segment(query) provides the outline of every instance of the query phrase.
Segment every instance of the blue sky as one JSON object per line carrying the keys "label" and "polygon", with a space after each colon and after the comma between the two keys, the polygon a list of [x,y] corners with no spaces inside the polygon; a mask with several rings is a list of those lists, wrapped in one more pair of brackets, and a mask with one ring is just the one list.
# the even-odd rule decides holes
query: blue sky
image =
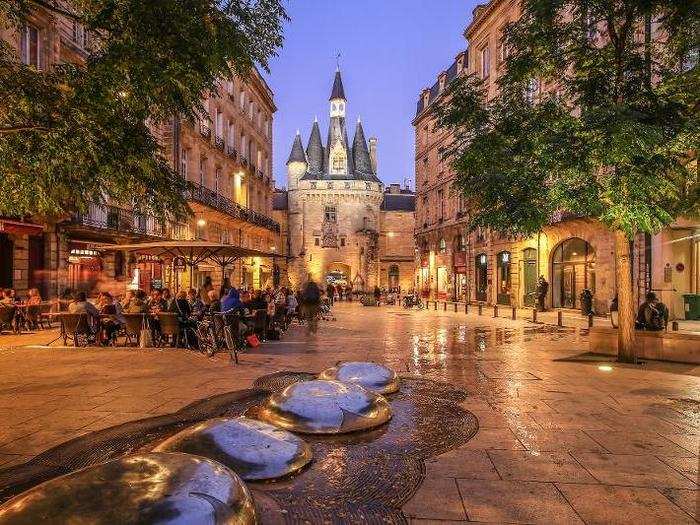
{"label": "blue sky", "polygon": [[335,54],[342,53],[340,61],[346,95],[348,99],[348,130],[352,138],[357,117],[361,116],[366,135],[378,137],[378,169],[380,178],[386,183],[402,181],[409,177],[413,188],[414,167],[414,136],[411,121],[415,114],[416,101],[422,88],[433,84],[439,74],[466,45],[462,35],[476,2],[459,0],[290,0],[287,7],[291,20],[285,30],[285,45],[271,62],[271,74],[265,77],[274,92],[278,111],[275,116],[274,137],[274,174],[278,186],[286,185],[286,162],[297,128],[301,131],[305,147],[314,117],[318,116],[325,141],[328,118],[328,101],[336,65]]}

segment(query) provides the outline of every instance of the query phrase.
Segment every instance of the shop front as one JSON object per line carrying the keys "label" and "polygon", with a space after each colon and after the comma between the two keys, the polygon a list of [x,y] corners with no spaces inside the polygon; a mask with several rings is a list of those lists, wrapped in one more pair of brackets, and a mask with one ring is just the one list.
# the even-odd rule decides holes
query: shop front
{"label": "shop front", "polygon": [[428,299],[430,296],[430,255],[428,252],[420,253],[420,266],[418,274],[418,288],[423,299]]}
{"label": "shop front", "polygon": [[537,250],[534,248],[526,248],[523,252],[522,261],[523,283],[523,287],[522,291],[523,295],[522,299],[523,305],[531,307],[535,305],[537,293]]}
{"label": "shop front", "polygon": [[561,308],[580,309],[580,294],[585,289],[589,289],[595,296],[595,269],[596,253],[592,246],[583,239],[573,237],[562,242],[554,249],[552,257],[552,304],[554,308]]}
{"label": "shop front", "polygon": [[27,288],[38,288],[43,298],[47,296],[48,280],[48,271],[45,265],[45,257],[44,226],[27,222],[4,219],[0,219],[0,288],[15,288],[20,295],[25,295]]}
{"label": "shop front", "polygon": [[468,281],[467,276],[468,271],[467,266],[467,256],[466,251],[456,251],[453,256],[454,291],[454,299],[457,301],[468,301],[469,297]]}
{"label": "shop front", "polygon": [[87,244],[72,242],[69,247],[67,285],[72,290],[76,292],[84,292],[88,294],[97,289],[100,283],[103,279],[103,263],[102,254],[100,251],[87,247]]}
{"label": "shop front", "polygon": [[497,304],[507,305],[511,305],[512,301],[511,296],[512,288],[511,273],[511,253],[507,251],[504,251],[497,254]]}

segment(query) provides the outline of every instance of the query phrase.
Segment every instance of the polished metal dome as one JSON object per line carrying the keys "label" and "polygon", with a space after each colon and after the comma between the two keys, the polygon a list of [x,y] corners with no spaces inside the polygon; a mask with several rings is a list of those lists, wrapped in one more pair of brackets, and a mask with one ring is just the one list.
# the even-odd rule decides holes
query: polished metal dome
{"label": "polished metal dome", "polygon": [[358,384],[369,390],[378,394],[387,394],[399,391],[399,380],[396,373],[391,369],[383,365],[371,362],[344,362],[320,372],[319,379],[336,380],[341,382]]}
{"label": "polished metal dome", "polygon": [[90,467],[45,482],[9,500],[0,507],[0,522],[4,525],[34,525],[42,523],[61,524],[86,524],[97,525],[157,523],[162,524],[201,524],[232,525],[256,523],[255,508],[250,494],[242,481],[233,471],[214,461],[201,457],[177,453],[149,453],[129,456]]}
{"label": "polished metal dome", "polygon": [[391,407],[385,398],[358,385],[329,380],[314,380],[294,383],[280,392],[274,393],[265,401],[257,412],[257,417],[276,426],[296,432],[316,434],[336,434],[364,430],[376,427],[392,419]]}
{"label": "polished metal dome", "polygon": [[202,456],[217,461],[233,470],[245,480],[259,480],[279,478],[299,470],[311,461],[312,451],[308,444],[293,434],[263,422],[243,417],[238,418],[219,418],[208,420],[182,431],[160,444],[155,450],[163,452],[182,452]]}

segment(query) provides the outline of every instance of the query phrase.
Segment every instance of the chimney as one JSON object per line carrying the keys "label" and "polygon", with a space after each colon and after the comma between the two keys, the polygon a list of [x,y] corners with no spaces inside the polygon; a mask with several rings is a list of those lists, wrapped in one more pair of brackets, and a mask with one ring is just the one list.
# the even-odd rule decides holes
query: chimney
{"label": "chimney", "polygon": [[369,151],[372,171],[376,174],[377,172],[377,145],[378,139],[375,137],[369,137]]}

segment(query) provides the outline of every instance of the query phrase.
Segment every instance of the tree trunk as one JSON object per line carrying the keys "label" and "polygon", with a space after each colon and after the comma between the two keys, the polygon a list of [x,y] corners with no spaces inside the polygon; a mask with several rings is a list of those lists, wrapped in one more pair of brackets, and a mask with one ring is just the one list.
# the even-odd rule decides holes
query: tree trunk
{"label": "tree trunk", "polygon": [[630,242],[624,232],[618,230],[614,231],[618,306],[619,325],[618,334],[618,361],[636,363],[635,333],[635,312],[631,272],[631,257]]}

